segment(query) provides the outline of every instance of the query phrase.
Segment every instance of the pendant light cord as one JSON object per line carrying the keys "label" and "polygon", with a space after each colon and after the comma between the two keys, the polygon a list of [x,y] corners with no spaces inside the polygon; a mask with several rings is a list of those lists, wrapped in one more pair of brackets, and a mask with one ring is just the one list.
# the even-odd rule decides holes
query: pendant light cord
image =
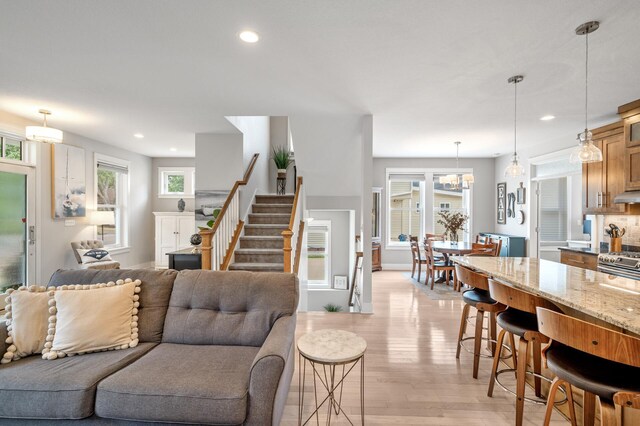
{"label": "pendant light cord", "polygon": [[588,31],[585,35],[586,44],[585,42],[586,49],[585,62],[585,141],[587,137],[586,133],[588,130],[588,72],[589,50],[589,41],[588,43],[589,36]]}
{"label": "pendant light cord", "polygon": [[514,95],[515,93],[514,100],[514,159],[517,154],[517,86],[518,82],[516,79],[514,82]]}

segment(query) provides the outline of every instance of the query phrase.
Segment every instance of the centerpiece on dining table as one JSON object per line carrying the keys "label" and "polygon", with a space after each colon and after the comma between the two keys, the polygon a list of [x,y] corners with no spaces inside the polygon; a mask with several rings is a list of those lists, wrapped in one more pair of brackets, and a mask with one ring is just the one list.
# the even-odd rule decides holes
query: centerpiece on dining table
{"label": "centerpiece on dining table", "polygon": [[464,230],[464,227],[469,218],[468,216],[460,212],[444,211],[437,212],[440,217],[437,221],[437,223],[445,227],[445,234],[451,242],[458,243],[458,236],[459,232]]}

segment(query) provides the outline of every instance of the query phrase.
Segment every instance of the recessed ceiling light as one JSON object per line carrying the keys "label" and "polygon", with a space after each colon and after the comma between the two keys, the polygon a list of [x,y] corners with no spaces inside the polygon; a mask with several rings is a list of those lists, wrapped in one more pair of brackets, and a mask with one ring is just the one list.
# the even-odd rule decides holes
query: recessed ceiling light
{"label": "recessed ceiling light", "polygon": [[171,152],[176,152],[177,150],[177,148],[173,147],[169,149]]}
{"label": "recessed ceiling light", "polygon": [[135,133],[133,136],[136,138],[140,139],[144,138],[144,135],[140,133]]}
{"label": "recessed ceiling light", "polygon": [[247,30],[246,31],[242,31],[239,35],[240,39],[245,42],[248,43],[255,43],[259,40],[259,36],[256,32]]}
{"label": "recessed ceiling light", "polygon": [[551,115],[545,115],[540,118],[540,120],[545,121],[549,121],[555,119],[555,116]]}

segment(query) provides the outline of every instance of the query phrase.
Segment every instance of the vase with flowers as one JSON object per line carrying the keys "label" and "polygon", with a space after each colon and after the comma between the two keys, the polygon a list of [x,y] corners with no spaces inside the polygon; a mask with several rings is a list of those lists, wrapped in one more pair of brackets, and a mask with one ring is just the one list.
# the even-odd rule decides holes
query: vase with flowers
{"label": "vase with flowers", "polygon": [[445,233],[453,243],[458,243],[458,236],[459,232],[464,230],[464,227],[469,218],[468,216],[460,212],[445,211],[441,211],[437,214],[441,217],[436,222],[441,225],[445,228]]}

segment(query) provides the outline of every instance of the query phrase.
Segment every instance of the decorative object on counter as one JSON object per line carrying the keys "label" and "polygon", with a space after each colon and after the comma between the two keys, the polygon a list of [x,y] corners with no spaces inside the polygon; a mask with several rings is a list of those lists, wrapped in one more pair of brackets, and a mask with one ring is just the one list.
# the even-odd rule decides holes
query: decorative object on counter
{"label": "decorative object on counter", "polygon": [[334,289],[347,290],[348,288],[348,278],[347,276],[343,276],[335,275],[333,281],[333,287]]}
{"label": "decorative object on counter", "polygon": [[525,170],[523,166],[519,163],[517,151],[517,84],[523,81],[524,77],[521,75],[517,75],[509,78],[507,83],[514,84],[514,151],[511,163],[505,170],[504,175],[506,177],[514,177],[512,178],[523,176],[525,175]]}
{"label": "decorative object on counter", "polygon": [[291,151],[287,147],[283,146],[277,146],[272,149],[272,158],[277,168],[277,195],[284,195],[286,188],[286,178],[287,170],[292,161],[291,158]]}
{"label": "decorative object on counter", "polygon": [[520,182],[519,187],[516,191],[517,195],[517,204],[522,205],[526,203],[526,191],[523,185],[523,182]]}
{"label": "decorative object on counter", "polygon": [[525,220],[525,214],[523,210],[518,210],[517,215],[517,223],[521,225],[524,224]]}
{"label": "decorative object on counter", "polygon": [[177,203],[178,211],[180,212],[184,212],[186,205],[185,201],[182,198],[178,200],[178,205]]}
{"label": "decorative object on counter", "polygon": [[497,184],[497,224],[506,224],[506,182],[502,182]]}
{"label": "decorative object on counter", "polygon": [[605,231],[610,238],[609,252],[617,253],[622,251],[622,237],[626,232],[626,228],[621,229],[616,225],[610,222],[609,228],[605,228]]}
{"label": "decorative object on counter", "polygon": [[190,243],[193,247],[192,253],[196,253],[199,252],[199,248],[196,246],[199,246],[202,242],[202,236],[198,233],[196,233],[191,235],[190,239]]}
{"label": "decorative object on counter", "polygon": [[445,211],[441,211],[437,214],[441,217],[437,221],[438,224],[443,225],[445,229],[445,233],[448,234],[449,238],[452,242],[458,242],[458,233],[463,230],[466,223],[469,217],[463,213],[457,212]]}
{"label": "decorative object on counter", "polygon": [[593,144],[592,135],[588,128],[588,59],[589,49],[588,40],[589,34],[595,31],[599,28],[599,21],[591,21],[581,25],[575,30],[576,34],[585,36],[585,97],[585,127],[584,132],[578,134],[579,145],[575,148],[570,157],[570,162],[575,163],[590,163],[603,161],[603,156],[602,152],[598,147]]}

